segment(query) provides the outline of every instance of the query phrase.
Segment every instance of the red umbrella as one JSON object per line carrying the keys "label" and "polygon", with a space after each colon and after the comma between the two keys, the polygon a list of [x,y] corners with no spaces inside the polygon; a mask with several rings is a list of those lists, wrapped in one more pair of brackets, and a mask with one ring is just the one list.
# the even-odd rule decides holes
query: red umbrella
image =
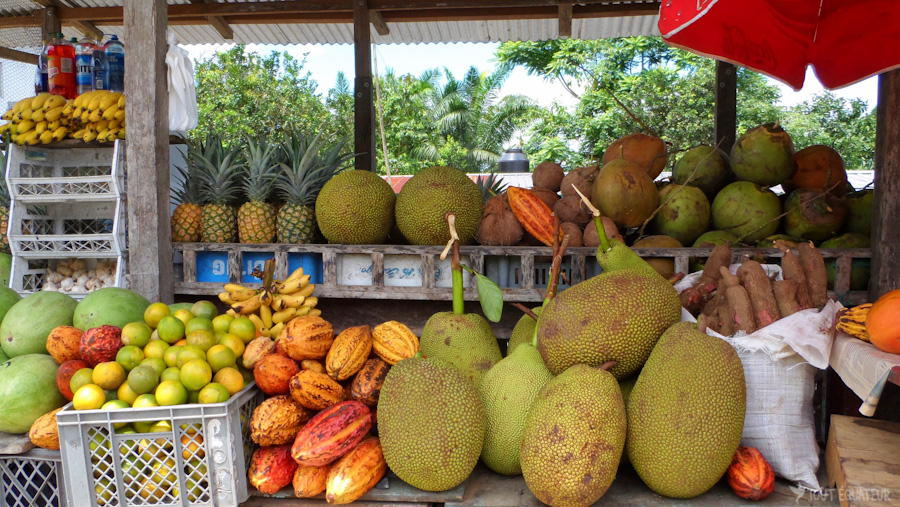
{"label": "red umbrella", "polygon": [[839,88],[891,69],[900,67],[900,0],[664,0],[660,10],[659,30],[668,44],[755,70],[782,81],[798,90],[802,88],[807,65],[811,65],[822,84],[829,89]]}

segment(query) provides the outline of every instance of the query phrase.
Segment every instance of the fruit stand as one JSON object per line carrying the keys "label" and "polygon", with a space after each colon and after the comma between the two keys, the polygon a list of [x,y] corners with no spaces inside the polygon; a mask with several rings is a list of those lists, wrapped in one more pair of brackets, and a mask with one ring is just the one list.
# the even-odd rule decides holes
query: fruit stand
{"label": "fruit stand", "polygon": [[[67,472],[55,496],[69,505],[320,505],[350,501],[362,506],[429,505],[496,507],[511,505],[684,505],[687,497],[690,505],[791,505],[803,498],[807,505],[845,505],[843,497],[808,494],[798,476],[772,483],[773,469],[765,459],[735,455],[741,431],[722,430],[729,440],[715,458],[718,469],[695,474],[710,484],[675,486],[653,476],[664,463],[641,448],[659,428],[679,430],[656,421],[640,424],[625,414],[630,402],[616,383],[646,365],[664,364],[664,352],[652,353],[657,339],[686,364],[707,365],[687,374],[671,367],[647,366],[632,395],[670,418],[728,415],[743,420],[745,407],[730,403],[746,392],[748,418],[753,389],[748,351],[676,323],[691,290],[705,283],[747,297],[742,321],[737,298],[728,300],[738,329],[752,334],[801,313],[872,302],[898,285],[900,266],[889,261],[900,248],[890,220],[900,212],[900,107],[900,70],[881,75],[872,248],[811,248],[789,243],[722,250],[711,242],[696,248],[625,247],[595,214],[599,246],[565,246],[547,207],[535,195],[509,196],[503,210],[538,241],[526,246],[435,245],[439,240],[417,245],[274,242],[274,236],[254,244],[172,239],[177,228],[169,212],[169,141],[164,61],[166,24],[205,27],[205,42],[234,38],[237,26],[311,23],[352,24],[357,51],[356,111],[355,168],[369,171],[374,165],[369,25],[383,38],[404,23],[451,23],[473,19],[549,19],[562,37],[572,33],[572,23],[614,16],[645,16],[657,12],[660,2],[586,2],[576,5],[549,1],[485,2],[286,2],[119,2],[122,6],[92,7],[42,0],[40,15],[0,17],[11,25],[49,16],[50,22],[87,31],[122,25],[129,45],[126,92],[130,124],[127,143],[115,143],[128,160],[127,222],[121,194],[110,217],[118,240],[128,222],[127,275],[123,239],[116,252],[118,282],[124,277],[133,293],[101,290],[71,309],[70,323],[48,315],[44,356],[69,367],[64,384],[48,360],[28,366],[43,375],[53,368],[61,393],[74,403],[41,417],[31,426],[32,440],[62,449],[61,455],[0,455],[3,485],[21,480],[21,462],[49,477],[45,458]],[[659,330],[629,332],[653,335],[642,357],[590,358],[592,369],[541,348],[515,343],[538,360],[549,382],[589,385],[591,408],[578,413],[618,432],[612,436],[566,421],[557,423],[600,442],[602,466],[591,463],[577,485],[559,494],[585,497],[558,499],[538,464],[567,463],[574,457],[523,445],[519,472],[502,476],[493,457],[477,464],[482,441],[463,437],[444,448],[425,437],[445,429],[467,434],[480,425],[491,434],[491,393],[474,388],[501,364],[514,379],[537,371],[512,369],[510,357],[526,363],[526,353],[500,355],[524,320],[510,308],[487,325],[491,333],[485,358],[452,356],[449,336],[428,328],[433,316],[493,315],[498,301],[540,306],[551,316],[530,324],[535,345],[571,336],[574,344],[616,300],[662,288],[669,300],[635,315],[674,313]],[[677,386],[700,382],[717,389],[705,411],[683,413],[658,403],[649,385]],[[812,278],[808,303],[798,296],[792,309],[775,308],[775,318],[760,317],[757,295],[765,291],[772,309],[781,288],[806,289],[796,273]],[[551,298],[581,291],[598,304],[588,313],[552,321]],[[861,484],[832,471],[856,441],[829,443],[829,469],[818,467],[819,483]],[[730,337],[720,312],[699,310],[715,298],[709,289],[693,313],[702,328]],[[734,138],[734,117],[727,96],[717,99],[717,138]],[[559,428],[544,433],[535,407],[519,441],[552,442]],[[847,312],[846,332],[863,339],[868,308]],[[584,288],[600,276],[634,290],[616,295]],[[798,330],[834,337],[832,316],[809,324],[799,318]],[[852,285],[855,263],[872,260],[868,291]],[[666,280],[634,256],[671,262],[672,284]],[[581,409],[575,389],[543,415]],[[40,497],[0,490],[0,505],[21,505]],[[668,287],[692,271],[697,272],[680,297]],[[452,215],[450,236],[465,235],[464,217]],[[626,310],[597,328],[615,328],[632,317]],[[556,329],[541,322],[581,322],[574,330]],[[20,228],[21,221],[15,195],[9,221]],[[11,227],[10,241],[25,241],[30,233]],[[134,306],[104,313],[118,297]],[[819,438],[831,410],[819,407]],[[449,361],[453,366],[415,356],[417,350]],[[738,500],[762,490],[769,496],[760,502]],[[595,226],[593,217],[578,224],[578,236]],[[779,475],[786,477],[777,456],[767,455]],[[805,402],[812,403],[813,374],[809,374]],[[633,460],[615,477],[620,455]],[[438,476],[429,466],[438,463],[451,477]],[[748,382],[729,382],[739,369]],[[825,265],[830,265],[832,280],[826,291]],[[0,56],[26,57],[0,47]],[[804,405],[803,417],[813,419],[812,405]],[[694,346],[711,356],[692,356]],[[541,397],[535,389],[525,406]],[[803,366],[816,361],[801,353]],[[473,413],[483,402],[487,415]],[[498,383],[498,393],[514,382]]]}

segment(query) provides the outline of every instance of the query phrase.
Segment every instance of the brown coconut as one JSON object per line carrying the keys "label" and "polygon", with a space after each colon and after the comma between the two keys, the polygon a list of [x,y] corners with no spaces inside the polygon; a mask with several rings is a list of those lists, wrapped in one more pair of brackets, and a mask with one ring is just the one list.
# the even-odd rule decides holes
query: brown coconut
{"label": "brown coconut", "polygon": [[[596,247],[600,246],[600,240],[593,219],[591,219],[584,229],[582,240],[584,246],[592,247]],[[604,226],[604,231],[609,239],[617,239],[624,242],[624,239],[618,231],[617,227],[610,217],[600,217]]]}
{"label": "brown coconut", "polygon": [[618,226],[626,229],[641,226],[648,217],[652,214],[659,204],[659,193],[651,178],[642,168],[633,162],[620,158],[612,161],[605,165],[599,173],[593,184],[593,190],[591,196],[592,203],[599,209],[604,216],[609,216]]}
{"label": "brown coconut", "polygon": [[589,198],[591,197],[591,192],[594,179],[599,172],[600,168],[598,165],[592,165],[579,168],[569,172],[562,180],[560,191],[563,196],[576,195],[573,185],[583,194]]}
{"label": "brown coconut", "polygon": [[535,193],[546,205],[552,209],[556,203],[560,200],[560,198],[556,191],[551,190],[547,188],[539,187],[534,187],[530,190]]}
{"label": "brown coconut", "polygon": [[578,225],[580,229],[592,218],[584,203],[580,197],[576,195],[569,195],[559,200],[553,208],[553,212],[558,216],[561,222],[569,222]]}
{"label": "brown coconut", "polygon": [[479,243],[483,245],[494,246],[506,246],[515,245],[521,241],[524,230],[521,224],[512,212],[509,205],[507,193],[489,198],[485,205],[484,211],[476,236]]}
{"label": "brown coconut", "polygon": [[510,211],[510,208],[507,194],[505,193],[491,197],[485,202],[483,214],[485,216],[494,213],[501,213],[506,211]]}
{"label": "brown coconut", "polygon": [[580,247],[584,245],[582,239],[583,235],[582,230],[580,226],[570,222],[565,222],[560,224],[560,229],[563,235],[568,235],[569,237],[568,247]]}
{"label": "brown coconut", "polygon": [[296,361],[288,357],[283,356],[279,354],[268,354],[256,363],[253,369],[254,378],[259,389],[269,395],[287,394],[289,391],[289,385],[290,379],[301,370]]}
{"label": "brown coconut", "polygon": [[810,188],[822,191],[827,191],[833,195],[841,196],[852,190],[849,184],[843,160],[839,153],[830,147],[823,145],[813,145],[794,153],[795,173],[781,184],[785,194],[789,194],[798,188]]}
{"label": "brown coconut", "polygon": [[664,142],[659,138],[640,133],[633,133],[618,139],[609,146],[604,154],[603,162],[604,166],[615,159],[623,158],[633,162],[645,170],[652,180],[656,178],[665,168],[667,161],[667,148]]}
{"label": "brown coconut", "polygon": [[[662,235],[646,236],[639,240],[632,245],[632,248],[680,248],[684,246],[676,239],[669,236]],[[674,276],[674,259],[665,257],[648,257],[643,259],[660,274],[668,280]]]}
{"label": "brown coconut", "polygon": [[532,179],[533,178],[533,187],[543,187],[555,192],[560,191],[560,186],[565,175],[561,165],[552,161],[543,161],[534,168]]}
{"label": "brown coconut", "polygon": [[73,326],[64,326],[55,327],[48,336],[46,348],[50,356],[59,364],[72,360],[80,358],[79,351],[82,336],[84,332]]}

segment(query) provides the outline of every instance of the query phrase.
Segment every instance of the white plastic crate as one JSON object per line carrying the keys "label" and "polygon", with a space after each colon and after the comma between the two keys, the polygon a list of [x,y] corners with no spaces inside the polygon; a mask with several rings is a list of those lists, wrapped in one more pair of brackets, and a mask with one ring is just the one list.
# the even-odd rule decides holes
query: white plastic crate
{"label": "white plastic crate", "polygon": [[16,455],[0,455],[0,507],[26,507],[43,506],[62,507],[64,498],[61,461],[60,452],[36,448],[25,453]]}
{"label": "white plastic crate", "polygon": [[124,143],[117,142],[107,148],[52,149],[37,146],[31,147],[14,146],[10,151],[8,159],[7,182],[11,198],[22,202],[32,203],[115,199],[125,194],[125,186]]}
{"label": "white plastic crate", "polygon": [[21,206],[10,214],[8,234],[11,251],[13,255],[43,258],[78,257],[117,257],[125,248],[125,206],[121,201],[106,201],[108,202],[61,203]]}
{"label": "white plastic crate", "polygon": [[[98,410],[76,411],[69,405],[57,415],[60,437],[67,504],[71,506],[129,507],[133,506],[236,507],[249,498],[248,474],[252,445],[248,430],[253,409],[264,399],[262,393],[252,383],[225,403],[202,405],[198,404],[109,411]],[[171,421],[172,431],[130,434],[116,434],[114,424],[160,420]]]}
{"label": "white plastic crate", "polygon": [[[40,261],[30,260],[26,258],[19,257],[14,260],[16,276],[10,280],[11,288],[23,296],[42,290],[47,279],[48,269],[52,269],[62,259],[51,259],[47,261]],[[126,259],[121,259],[116,262],[115,277],[115,287],[126,287],[125,275],[127,272]],[[63,292],[77,299],[81,299],[91,292]],[[89,270],[95,268],[98,259],[87,259]]]}

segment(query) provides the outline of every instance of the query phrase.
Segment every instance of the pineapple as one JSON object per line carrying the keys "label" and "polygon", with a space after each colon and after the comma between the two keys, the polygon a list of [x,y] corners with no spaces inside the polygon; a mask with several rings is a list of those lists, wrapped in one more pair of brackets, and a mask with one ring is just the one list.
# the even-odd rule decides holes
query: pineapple
{"label": "pineapple", "polygon": [[479,177],[476,181],[482,194],[483,199],[486,203],[490,197],[502,194],[508,186],[508,184],[503,182],[497,172],[491,172],[485,177]]}
{"label": "pineapple", "polygon": [[243,176],[244,162],[241,156],[242,148],[239,144],[226,149],[222,144],[220,137],[208,136],[205,148],[202,153],[197,153],[199,168],[198,176],[204,185],[200,194],[206,203],[201,211],[201,241],[211,243],[227,243],[234,242],[236,237],[236,212],[233,204],[240,191],[240,181]]}
{"label": "pineapple", "polygon": [[323,186],[352,155],[339,155],[346,141],[341,141],[323,156],[318,154],[322,134],[320,133],[310,142],[302,135],[298,134],[289,138],[284,144],[283,148],[287,163],[280,163],[282,171],[275,183],[276,187],[285,203],[280,209],[277,216],[277,234],[279,243],[311,243],[315,237],[316,227],[314,212],[315,199]]}
{"label": "pineapple", "polygon": [[243,185],[243,190],[248,201],[238,209],[238,235],[240,243],[270,243],[274,241],[276,233],[276,216],[274,206],[266,201],[270,193],[277,174],[275,172],[278,167],[276,160],[277,148],[266,143],[263,138],[256,142],[251,141],[247,143],[247,173]]}
{"label": "pineapple", "polygon": [[177,167],[181,188],[173,191],[172,199],[176,206],[171,218],[171,233],[173,242],[200,242],[202,200],[200,196],[201,180],[198,176],[198,167],[192,157],[191,148],[189,144],[188,155],[188,168]]}

